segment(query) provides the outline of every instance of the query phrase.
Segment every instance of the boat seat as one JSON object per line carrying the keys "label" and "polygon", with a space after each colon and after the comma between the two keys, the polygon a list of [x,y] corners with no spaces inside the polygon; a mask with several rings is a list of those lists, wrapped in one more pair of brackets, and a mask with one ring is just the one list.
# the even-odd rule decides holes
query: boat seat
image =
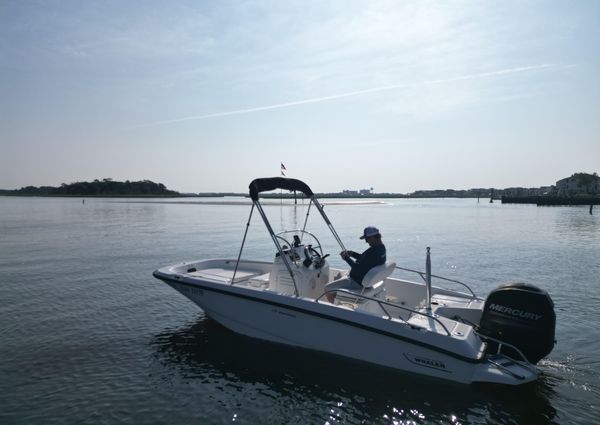
{"label": "boat seat", "polygon": [[375,285],[381,282],[382,283],[385,279],[391,275],[396,266],[396,262],[386,262],[385,264],[379,265],[374,267],[367,272],[362,281],[362,286],[366,289],[374,288]]}
{"label": "boat seat", "polygon": [[[386,262],[386,263],[372,268],[364,277],[362,282],[363,288],[358,294],[367,297],[376,297],[380,294],[385,291],[384,280],[390,276],[395,268],[396,264],[395,262]],[[354,297],[347,293],[338,292],[337,297],[341,302],[351,302],[360,304],[366,301],[366,299],[359,297]]]}

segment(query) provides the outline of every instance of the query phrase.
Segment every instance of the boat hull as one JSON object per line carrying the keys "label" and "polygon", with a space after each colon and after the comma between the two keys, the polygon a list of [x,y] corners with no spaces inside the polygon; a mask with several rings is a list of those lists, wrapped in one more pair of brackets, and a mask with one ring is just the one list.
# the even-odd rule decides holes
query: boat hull
{"label": "boat hull", "polygon": [[508,373],[489,363],[484,355],[474,351],[472,341],[456,339],[401,322],[305,298],[286,296],[268,291],[259,291],[239,286],[208,281],[191,281],[179,276],[173,276],[157,271],[155,275],[202,308],[208,316],[234,332],[263,340],[325,352],[391,368],[467,384],[474,382],[491,382],[513,385],[525,383],[537,379],[536,371],[518,364],[511,365],[513,373]]}

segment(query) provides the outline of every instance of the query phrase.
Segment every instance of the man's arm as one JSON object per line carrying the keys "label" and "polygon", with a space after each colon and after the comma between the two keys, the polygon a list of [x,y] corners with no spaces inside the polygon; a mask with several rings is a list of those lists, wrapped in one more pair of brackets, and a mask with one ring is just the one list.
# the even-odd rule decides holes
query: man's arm
{"label": "man's arm", "polygon": [[351,251],[345,250],[347,251],[342,251],[340,254],[342,258],[343,259],[351,266],[349,267],[353,267],[357,264],[355,262],[351,257]]}
{"label": "man's arm", "polygon": [[354,251],[348,250],[350,251],[347,251],[350,256],[357,260],[360,258],[361,254],[358,253]]}

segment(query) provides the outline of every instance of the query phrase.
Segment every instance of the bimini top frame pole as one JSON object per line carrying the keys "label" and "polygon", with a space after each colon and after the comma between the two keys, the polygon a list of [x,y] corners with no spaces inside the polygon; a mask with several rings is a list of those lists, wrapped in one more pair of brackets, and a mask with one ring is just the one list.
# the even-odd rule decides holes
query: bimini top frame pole
{"label": "bimini top frame pole", "polygon": [[334,237],[344,252],[346,249],[344,245],[325,212],[324,209],[319,202],[314,196],[311,199],[320,213],[324,220],[328,226]]}
{"label": "bimini top frame pole", "polygon": [[231,278],[231,282],[232,286],[234,284],[236,275],[241,257],[243,248],[244,247],[250,223],[254,209],[254,205],[253,203],[250,213],[246,226],[246,227],[244,235],[237,260],[232,279]]}
{"label": "bimini top frame pole", "polygon": [[[249,193],[253,203],[259,212],[284,263],[289,272],[295,287],[295,296],[299,295],[293,271],[288,259],[286,255],[284,255],[283,250],[276,235],[273,230],[259,201],[259,193],[279,189],[283,189],[291,191],[301,191],[315,206],[328,226],[334,237],[342,249],[346,250],[339,236],[333,227],[323,208],[308,185],[300,180],[280,177],[272,177],[270,178],[259,178],[252,181],[249,186]],[[305,223],[305,226],[308,219],[308,212]]]}
{"label": "bimini top frame pole", "polygon": [[259,178],[252,181],[249,186],[250,192],[250,196],[255,204],[258,202],[259,197],[259,193],[279,189],[285,189],[291,191],[299,191],[312,201],[331,231],[334,237],[342,249],[345,250],[345,247],[339,236],[330,221],[321,205],[308,185],[300,180],[280,177],[273,177],[269,178]]}
{"label": "bimini top frame pole", "polygon": [[277,236],[274,232],[259,201],[257,200],[253,200],[253,204],[259,212],[278,251],[292,279],[294,285],[295,291],[295,295],[298,296],[299,294],[295,278],[288,256],[284,253],[280,243]]}

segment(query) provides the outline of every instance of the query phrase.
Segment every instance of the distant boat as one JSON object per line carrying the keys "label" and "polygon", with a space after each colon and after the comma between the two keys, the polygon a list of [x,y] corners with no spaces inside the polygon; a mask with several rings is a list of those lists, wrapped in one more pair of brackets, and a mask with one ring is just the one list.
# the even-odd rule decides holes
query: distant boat
{"label": "distant boat", "polygon": [[[153,276],[162,280],[201,307],[208,316],[235,332],[260,339],[334,354],[405,371],[463,383],[479,382],[519,385],[538,379],[536,363],[550,352],[554,346],[555,316],[552,301],[546,292],[527,284],[511,284],[498,287],[485,300],[477,297],[466,284],[431,274],[429,248],[427,252],[425,273],[399,267],[392,262],[372,268],[363,279],[361,291],[325,290],[325,284],[345,277],[345,270],[330,267],[318,237],[306,230],[310,209],[314,205],[340,247],[345,248],[322,206],[306,183],[294,179],[275,177],[254,179],[250,184],[251,210],[241,248],[236,259],[208,259],[181,263],[156,270]],[[310,201],[303,229],[275,233],[259,201],[259,193],[278,189],[301,191]],[[253,212],[257,209],[277,250],[272,261],[242,259],[242,253]],[[417,273],[425,281],[420,283],[390,276],[397,269]],[[431,285],[431,278],[461,286],[463,292]],[[327,302],[326,294],[337,293],[334,303]]]}

